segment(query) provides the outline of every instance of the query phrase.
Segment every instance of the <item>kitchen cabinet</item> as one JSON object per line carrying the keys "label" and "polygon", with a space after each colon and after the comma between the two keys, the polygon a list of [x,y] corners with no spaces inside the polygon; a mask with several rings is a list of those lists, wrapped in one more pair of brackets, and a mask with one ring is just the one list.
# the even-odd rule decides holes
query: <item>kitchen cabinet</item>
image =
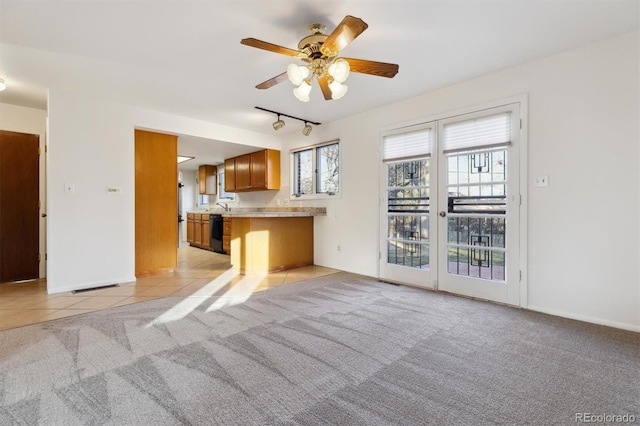
{"label": "kitchen cabinet", "polygon": [[193,245],[194,241],[194,213],[187,213],[187,242]]}
{"label": "kitchen cabinet", "polygon": [[212,165],[199,165],[198,176],[199,194],[204,195],[215,195],[217,186],[217,167]]}
{"label": "kitchen cabinet", "polygon": [[231,218],[229,217],[224,217],[223,224],[223,250],[226,254],[230,254],[231,230]]}
{"label": "kitchen cabinet", "polygon": [[231,216],[231,263],[234,270],[243,274],[270,273],[314,264],[314,252],[313,217],[295,217]]}
{"label": "kitchen cabinet", "polygon": [[210,230],[211,232],[209,214],[193,213],[187,213],[187,242],[192,246],[205,249],[211,249],[210,240]]}
{"label": "kitchen cabinet", "polygon": [[266,149],[225,160],[225,191],[232,192],[242,192],[277,189],[280,189],[280,151],[276,150]]}
{"label": "kitchen cabinet", "polygon": [[202,215],[201,226],[201,247],[206,249],[210,248],[210,224],[209,215]]}
{"label": "kitchen cabinet", "polygon": [[236,185],[235,176],[235,158],[225,159],[224,165],[225,175],[225,192],[235,192]]}
{"label": "kitchen cabinet", "polygon": [[195,214],[194,217],[194,245],[201,246],[202,244],[202,218],[201,220],[202,215],[200,214]]}

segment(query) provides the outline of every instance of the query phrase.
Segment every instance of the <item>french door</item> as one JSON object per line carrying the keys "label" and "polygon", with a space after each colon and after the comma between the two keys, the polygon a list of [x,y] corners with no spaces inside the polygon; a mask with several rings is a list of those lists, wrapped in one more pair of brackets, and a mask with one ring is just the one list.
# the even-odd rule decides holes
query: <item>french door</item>
{"label": "french door", "polygon": [[380,279],[512,304],[519,305],[520,272],[519,259],[519,131],[519,104],[506,106],[439,120],[416,127],[389,132],[382,137],[382,185]]}

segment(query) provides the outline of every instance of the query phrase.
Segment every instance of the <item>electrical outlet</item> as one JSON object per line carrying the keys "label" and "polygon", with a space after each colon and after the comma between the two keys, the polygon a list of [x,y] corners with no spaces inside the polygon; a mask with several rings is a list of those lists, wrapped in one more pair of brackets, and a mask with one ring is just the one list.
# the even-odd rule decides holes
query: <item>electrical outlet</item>
{"label": "electrical outlet", "polygon": [[339,244],[337,247],[337,251],[341,251],[341,247]]}
{"label": "electrical outlet", "polygon": [[281,205],[281,201],[278,197],[278,199],[276,199],[276,206],[280,206]]}

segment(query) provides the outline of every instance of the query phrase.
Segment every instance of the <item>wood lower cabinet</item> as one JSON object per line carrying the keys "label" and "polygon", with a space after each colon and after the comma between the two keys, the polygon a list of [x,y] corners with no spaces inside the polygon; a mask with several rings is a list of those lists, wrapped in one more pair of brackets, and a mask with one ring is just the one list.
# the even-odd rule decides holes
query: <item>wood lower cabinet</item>
{"label": "wood lower cabinet", "polygon": [[267,149],[225,160],[225,191],[232,192],[243,192],[276,189],[280,189],[280,151],[276,150]]}
{"label": "wood lower cabinet", "polygon": [[194,221],[194,245],[202,246],[202,225],[201,214],[195,214]]}
{"label": "wood lower cabinet", "polygon": [[210,248],[210,223],[209,216],[208,214],[206,215],[202,215],[201,228],[201,247],[206,248]]}
{"label": "wood lower cabinet", "polygon": [[313,217],[232,217],[231,262],[233,269],[243,274],[270,273],[314,264]]}
{"label": "wood lower cabinet", "polygon": [[223,222],[223,250],[226,254],[230,254],[231,250],[231,218],[229,217],[224,217]]}
{"label": "wood lower cabinet", "polygon": [[194,213],[187,213],[187,242],[191,244],[193,244],[195,240],[194,239],[194,228],[195,224]]}
{"label": "wood lower cabinet", "polygon": [[191,213],[187,213],[187,242],[192,246],[206,249],[210,249],[210,227],[209,214]]}

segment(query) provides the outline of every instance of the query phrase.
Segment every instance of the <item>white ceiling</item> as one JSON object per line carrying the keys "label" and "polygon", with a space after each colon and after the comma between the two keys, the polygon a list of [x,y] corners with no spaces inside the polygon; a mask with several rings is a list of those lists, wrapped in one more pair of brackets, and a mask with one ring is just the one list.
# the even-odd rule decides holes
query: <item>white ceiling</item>
{"label": "white ceiling", "polygon": [[[170,0],[95,0],[73,1],[41,0],[0,0],[0,75],[10,87],[0,94],[0,102],[45,109],[47,87],[92,95],[170,113],[271,134],[274,116],[253,108],[258,106],[318,122],[327,122],[505,68],[637,29],[639,24],[639,0],[326,0],[322,1],[296,0]],[[341,53],[345,56],[399,64],[399,74],[392,79],[352,73],[347,82],[350,91],[338,101],[325,101],[315,85],[308,104],[296,100],[288,81],[264,91],[253,86],[285,71],[292,58],[239,44],[242,38],[252,37],[294,49],[312,23],[324,23],[331,32],[346,14],[362,18],[370,27]],[[280,133],[300,131],[302,123],[286,119],[287,125]],[[228,152],[242,148],[231,144],[218,148],[222,159]]]}

